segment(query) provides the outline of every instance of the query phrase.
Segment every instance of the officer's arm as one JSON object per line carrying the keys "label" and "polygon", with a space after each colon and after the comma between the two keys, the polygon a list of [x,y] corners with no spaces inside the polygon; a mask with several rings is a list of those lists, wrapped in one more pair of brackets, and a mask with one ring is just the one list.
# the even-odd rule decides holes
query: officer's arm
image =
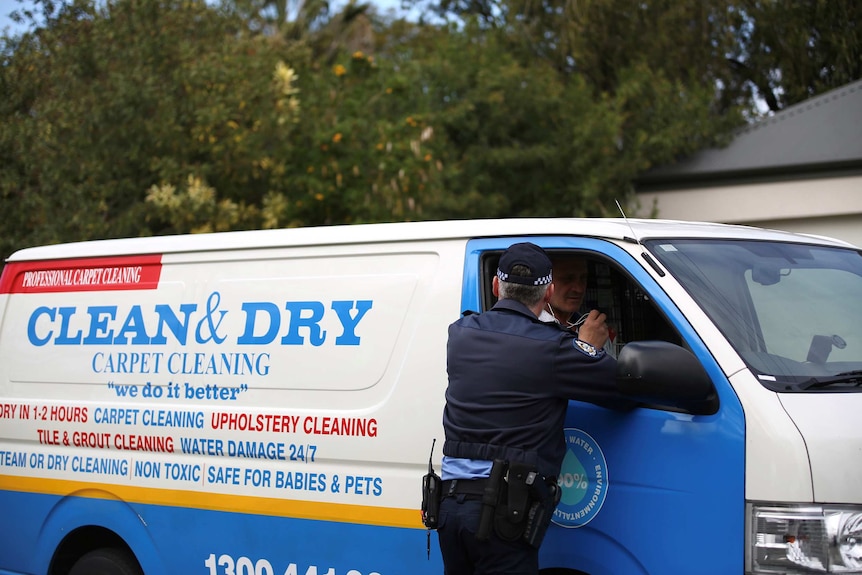
{"label": "officer's arm", "polygon": [[637,404],[621,395],[616,384],[617,361],[601,348],[567,333],[561,339],[555,363],[555,390],[561,397],[588,402],[615,409],[630,409]]}

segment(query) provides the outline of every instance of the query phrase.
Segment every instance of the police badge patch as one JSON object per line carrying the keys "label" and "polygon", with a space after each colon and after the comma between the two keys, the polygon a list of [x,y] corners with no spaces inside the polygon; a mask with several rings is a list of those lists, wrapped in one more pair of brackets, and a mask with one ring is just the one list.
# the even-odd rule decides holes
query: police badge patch
{"label": "police badge patch", "polygon": [[574,346],[585,354],[591,357],[595,357],[599,354],[597,348],[590,344],[584,341],[575,338],[574,342]]}

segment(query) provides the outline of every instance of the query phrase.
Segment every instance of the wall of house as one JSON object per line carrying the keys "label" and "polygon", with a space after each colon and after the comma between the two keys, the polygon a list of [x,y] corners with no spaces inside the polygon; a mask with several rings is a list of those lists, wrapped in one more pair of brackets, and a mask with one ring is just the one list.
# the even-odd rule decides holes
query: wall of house
{"label": "wall of house", "polygon": [[835,237],[862,247],[862,175],[720,186],[653,192],[638,192],[637,197],[638,203],[637,216],[741,224]]}

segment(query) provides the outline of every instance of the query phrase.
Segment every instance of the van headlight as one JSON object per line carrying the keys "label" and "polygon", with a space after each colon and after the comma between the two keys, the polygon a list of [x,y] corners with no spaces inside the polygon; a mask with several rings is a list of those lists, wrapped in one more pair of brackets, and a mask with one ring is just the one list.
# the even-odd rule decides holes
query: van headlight
{"label": "van headlight", "polygon": [[769,574],[778,573],[791,575],[814,573],[862,573],[862,506],[826,505],[785,505],[748,503],[747,517],[749,524],[746,552],[746,574]]}

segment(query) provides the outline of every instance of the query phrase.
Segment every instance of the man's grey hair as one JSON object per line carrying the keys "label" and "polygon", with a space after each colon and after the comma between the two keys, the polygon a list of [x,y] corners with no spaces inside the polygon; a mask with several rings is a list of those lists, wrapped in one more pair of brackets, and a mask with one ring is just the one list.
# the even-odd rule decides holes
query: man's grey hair
{"label": "man's grey hair", "polygon": [[[541,302],[545,295],[551,284],[547,284],[537,286],[525,285],[511,282],[499,281],[499,299],[511,299],[519,302],[528,307],[532,307]],[[515,265],[512,269],[511,275],[526,276],[530,276],[530,271],[528,267],[521,265]]]}

